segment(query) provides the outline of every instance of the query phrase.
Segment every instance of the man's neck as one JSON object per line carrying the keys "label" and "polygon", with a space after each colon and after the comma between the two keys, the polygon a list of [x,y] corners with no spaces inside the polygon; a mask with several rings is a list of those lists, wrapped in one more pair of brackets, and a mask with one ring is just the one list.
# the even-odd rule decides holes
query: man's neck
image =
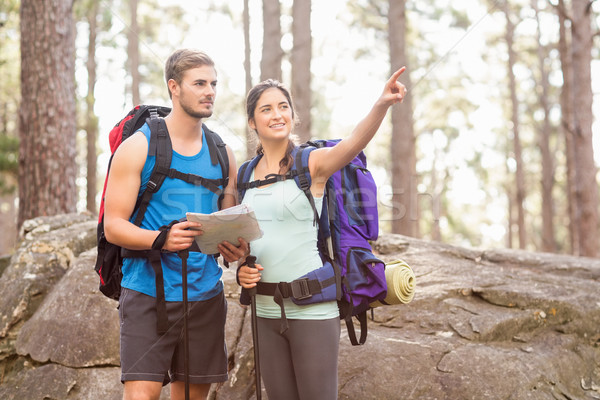
{"label": "man's neck", "polygon": [[194,118],[185,113],[180,114],[171,112],[165,119],[172,145],[173,150],[182,155],[187,156],[195,156],[202,148],[203,141],[202,124],[202,119]]}
{"label": "man's neck", "polygon": [[182,111],[174,109],[165,119],[171,138],[177,138],[184,141],[189,140],[193,141],[202,136],[202,119],[195,118]]}

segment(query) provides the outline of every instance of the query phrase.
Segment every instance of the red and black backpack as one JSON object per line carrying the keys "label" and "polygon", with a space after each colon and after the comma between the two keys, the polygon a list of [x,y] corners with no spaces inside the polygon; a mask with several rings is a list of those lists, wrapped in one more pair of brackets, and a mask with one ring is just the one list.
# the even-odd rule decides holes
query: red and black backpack
{"label": "red and black backpack", "polygon": [[[208,179],[198,175],[183,173],[171,168],[172,148],[170,137],[163,117],[167,115],[171,109],[163,106],[139,105],[133,109],[113,127],[109,135],[111,154],[102,196],[99,212],[99,219],[97,229],[97,248],[98,252],[95,269],[100,279],[99,289],[106,296],[112,299],[118,300],[121,290],[122,266],[124,257],[135,257],[148,258],[152,264],[156,277],[157,309],[159,316],[159,331],[166,329],[166,314],[166,306],[160,256],[160,248],[156,249],[136,251],[123,248],[107,241],[104,232],[104,199],[110,166],[115,152],[122,142],[135,133],[147,122],[151,133],[148,152],[148,156],[156,156],[156,162],[145,190],[139,197],[134,209],[137,214],[133,223],[138,226],[143,222],[144,215],[153,194],[159,190],[166,177],[180,179],[193,184],[204,187],[219,195],[219,206],[222,200],[224,188],[228,185],[229,175],[229,160],[225,144],[219,136],[203,125],[203,130],[209,150],[212,165],[220,165],[222,173],[221,179]],[[164,320],[160,321],[161,309],[164,310]],[[171,226],[164,226],[161,230],[167,230]]]}

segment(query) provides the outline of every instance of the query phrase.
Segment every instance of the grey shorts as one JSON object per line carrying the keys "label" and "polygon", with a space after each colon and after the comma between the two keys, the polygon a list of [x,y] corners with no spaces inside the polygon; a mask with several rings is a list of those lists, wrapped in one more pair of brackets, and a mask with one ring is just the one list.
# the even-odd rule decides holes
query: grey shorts
{"label": "grey shorts", "polygon": [[[121,378],[122,382],[138,380],[162,382],[166,384],[171,381],[184,381],[183,306],[183,302],[167,302],[167,311],[169,323],[169,331],[161,336],[157,334],[155,298],[123,287],[119,302],[119,312],[121,328]],[[225,341],[225,323],[228,305],[222,292],[212,298],[204,301],[190,301],[188,305],[189,368],[190,384],[202,384],[227,381],[228,377],[227,368],[227,351]]]}

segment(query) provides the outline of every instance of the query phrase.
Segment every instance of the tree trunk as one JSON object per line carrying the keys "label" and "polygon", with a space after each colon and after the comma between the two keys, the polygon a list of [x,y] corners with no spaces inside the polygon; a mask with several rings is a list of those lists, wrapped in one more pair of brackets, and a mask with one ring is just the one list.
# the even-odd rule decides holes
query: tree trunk
{"label": "tree trunk", "polygon": [[97,21],[99,2],[93,2],[88,10],[87,16],[89,29],[87,68],[88,76],[88,91],[86,99],[86,110],[87,114],[86,121],[87,159],[87,166],[86,179],[87,183],[86,192],[86,198],[87,210],[95,214],[97,212],[96,203],[97,181],[97,154],[96,145],[98,133],[98,121],[94,111],[95,100],[94,91],[96,80],[96,70],[97,66],[95,57],[96,49]]}
{"label": "tree trunk", "polygon": [[19,133],[20,139],[19,162],[19,208],[18,227],[25,220],[33,217],[76,211],[77,189],[75,94],[74,73],[75,58],[74,48],[74,25],[72,13],[73,0],[56,0],[50,1],[22,0],[20,12],[21,30],[21,103],[19,113]]}
{"label": "tree trunk", "polygon": [[516,198],[515,204],[517,211],[517,220],[518,228],[519,248],[525,249],[527,237],[526,232],[524,202],[526,197],[522,155],[522,149],[520,139],[518,110],[519,106],[516,90],[516,79],[513,70],[516,60],[516,56],[513,45],[515,27],[511,19],[510,12],[508,5],[505,1],[503,4],[507,25],[506,26],[505,38],[508,50],[508,72],[512,114],[511,118],[513,127],[513,136],[514,156],[516,164],[516,172],[515,176],[516,184]]}
{"label": "tree trunk", "polygon": [[293,19],[292,25],[293,39],[293,46],[291,54],[291,81],[292,79],[291,91],[294,98],[295,108],[300,124],[295,130],[301,142],[305,142],[309,140],[311,136],[311,51],[312,47],[311,28],[310,22],[311,16],[311,0],[294,0],[292,13]]}
{"label": "tree trunk", "polygon": [[568,226],[570,247],[571,253],[575,255],[579,255],[579,214],[576,192],[575,177],[574,129],[574,116],[573,107],[574,103],[573,92],[573,84],[572,61],[569,35],[570,31],[567,27],[566,8],[563,0],[559,0],[556,8],[559,19],[559,49],[563,81],[560,97],[561,111],[562,116],[561,121],[561,128],[565,141],[565,150],[567,177],[566,181],[567,203],[567,207],[569,218]]}
{"label": "tree trunk", "polygon": [[[512,185],[505,185],[506,193],[508,201],[507,200],[508,210],[507,223],[506,246],[507,248],[512,249],[514,246],[514,199],[515,197],[512,189]],[[510,172],[507,167],[507,174],[510,174]]]}
{"label": "tree trunk", "polygon": [[573,73],[577,78],[573,82],[575,128],[574,145],[576,177],[575,181],[577,198],[580,214],[579,222],[580,256],[596,257],[598,248],[598,183],[596,179],[597,170],[594,161],[592,137],[592,128],[593,118],[592,105],[593,97],[591,85],[591,56],[593,41],[591,26],[591,3],[587,0],[572,0],[572,59]]}
{"label": "tree trunk", "polygon": [[129,0],[131,23],[127,34],[128,40],[128,58],[130,69],[132,102],[134,106],[141,104],[140,92],[139,91],[140,82],[139,65],[140,61],[139,52],[139,29],[137,17],[138,0]]}
{"label": "tree trunk", "polygon": [[[391,111],[392,125],[392,134],[390,154],[391,164],[392,204],[391,226],[392,232],[415,237],[418,233],[418,216],[417,211],[418,207],[415,142],[412,114],[413,113],[410,76],[407,72],[402,75],[401,80],[408,89],[408,94],[401,105],[393,106]],[[406,28],[407,23],[405,13],[406,7],[405,0],[389,0],[389,28],[388,36],[390,51],[391,72],[395,71],[402,66],[409,66],[406,54]]]}
{"label": "tree trunk", "polygon": [[[249,0],[244,0],[243,19],[244,45],[244,60],[245,82],[245,93],[247,93],[251,90],[252,86],[251,56],[250,27]],[[251,131],[246,123],[245,129],[246,135],[246,159],[252,158],[255,153],[254,149],[255,147],[255,133]]]}
{"label": "tree trunk", "polygon": [[541,92],[539,96],[541,105],[544,115],[543,123],[539,132],[539,145],[541,153],[542,163],[542,240],[542,250],[546,252],[556,252],[556,242],[554,236],[554,200],[552,195],[554,186],[554,160],[550,148],[551,125],[550,120],[549,87],[549,75],[545,64],[546,52],[541,41],[541,31],[539,15],[539,11],[536,0],[532,0],[532,6],[535,11],[537,27],[537,54],[540,71],[540,82]]}
{"label": "tree trunk", "polygon": [[263,0],[263,42],[262,57],[260,65],[261,69],[261,81],[268,79],[282,80],[282,69],[281,67],[283,55],[283,51],[281,47],[281,37],[282,37],[280,20],[281,14],[279,0]]}

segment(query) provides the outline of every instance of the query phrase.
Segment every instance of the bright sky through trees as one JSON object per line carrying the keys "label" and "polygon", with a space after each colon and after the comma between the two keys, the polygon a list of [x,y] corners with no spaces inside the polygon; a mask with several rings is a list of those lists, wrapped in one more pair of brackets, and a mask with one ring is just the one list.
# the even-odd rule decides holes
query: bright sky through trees
{"label": "bright sky through trees", "polygon": [[[487,11],[482,1],[466,0],[459,2],[452,2],[452,6],[466,12],[471,24],[466,30],[452,29],[449,16],[442,16],[435,22],[409,12],[409,23],[420,39],[432,44],[439,57],[430,67],[410,71],[415,91],[427,80],[460,80],[464,96],[477,107],[466,115],[459,112],[450,114],[449,121],[461,133],[441,157],[435,151],[446,139],[441,131],[419,138],[418,146],[421,156],[417,168],[429,169],[435,157],[454,165],[454,175],[446,196],[452,201],[468,205],[480,204],[485,198],[476,176],[463,159],[474,152],[485,152],[481,165],[488,170],[505,169],[506,160],[493,150],[497,142],[495,138],[508,122],[499,100],[505,95],[506,57],[500,46],[489,47],[487,42],[491,36],[500,36],[505,28],[505,18]],[[312,112],[331,113],[327,137],[344,137],[363,116],[378,96],[389,73],[388,41],[358,27],[344,0],[313,1],[312,12],[313,58],[312,63],[313,87],[326,101],[327,109]],[[225,15],[208,11],[208,2],[181,2],[190,31],[182,32],[176,22],[162,21],[159,43],[140,42],[140,52],[156,58],[155,62],[161,66],[170,52],[178,47],[194,47],[205,51],[216,61],[219,77],[219,89],[214,116],[206,122],[216,129],[238,154],[242,154],[245,122],[241,106],[245,95],[243,61],[244,53],[240,1],[222,0],[219,5],[228,4],[234,13],[234,20]],[[100,156],[98,170],[105,171],[108,158],[107,133],[117,120],[133,106],[125,95],[126,77],[124,66],[126,44],[119,50],[102,46],[96,56],[99,63],[98,83],[96,87],[96,111],[100,121],[99,146],[105,152]],[[506,203],[499,187],[497,200],[487,205],[486,211],[493,223],[481,228],[491,244],[501,245],[506,223]],[[260,0],[250,0],[253,83],[258,80],[262,37],[262,6]],[[600,60],[592,65],[595,116],[594,137],[595,154],[600,165]],[[425,103],[414,97],[415,132],[427,123],[430,115]],[[550,15],[542,24],[543,40],[555,41],[558,29]],[[145,103],[168,104],[166,88],[158,99],[141,89],[142,98]],[[371,161],[371,167],[378,179],[383,194],[391,189],[385,187],[385,170]],[[535,22],[531,19],[519,24],[517,34],[535,35]],[[113,25],[114,34],[127,26],[127,22],[115,10]],[[79,34],[77,47],[80,59],[85,58],[87,35]],[[562,79],[559,65],[553,65],[550,79],[558,86]],[[85,90],[85,67],[78,64],[79,91]],[[284,51],[290,51],[292,39],[287,32],[281,40]],[[289,32],[290,16],[285,14],[282,18],[282,31]],[[527,83],[528,70],[516,69],[517,78]],[[289,65],[284,64],[284,82],[289,83]],[[437,7],[449,6],[451,0],[436,0]],[[291,0],[282,1],[282,12],[291,8]],[[235,115],[231,112],[233,102],[239,103],[240,112]],[[414,56],[421,57],[422,48],[410,48]],[[385,147],[385,134],[381,133],[378,144]],[[443,97],[449,94],[441,90],[435,96]],[[368,54],[357,58],[359,50]],[[389,126],[382,126],[381,130],[389,130]]]}

